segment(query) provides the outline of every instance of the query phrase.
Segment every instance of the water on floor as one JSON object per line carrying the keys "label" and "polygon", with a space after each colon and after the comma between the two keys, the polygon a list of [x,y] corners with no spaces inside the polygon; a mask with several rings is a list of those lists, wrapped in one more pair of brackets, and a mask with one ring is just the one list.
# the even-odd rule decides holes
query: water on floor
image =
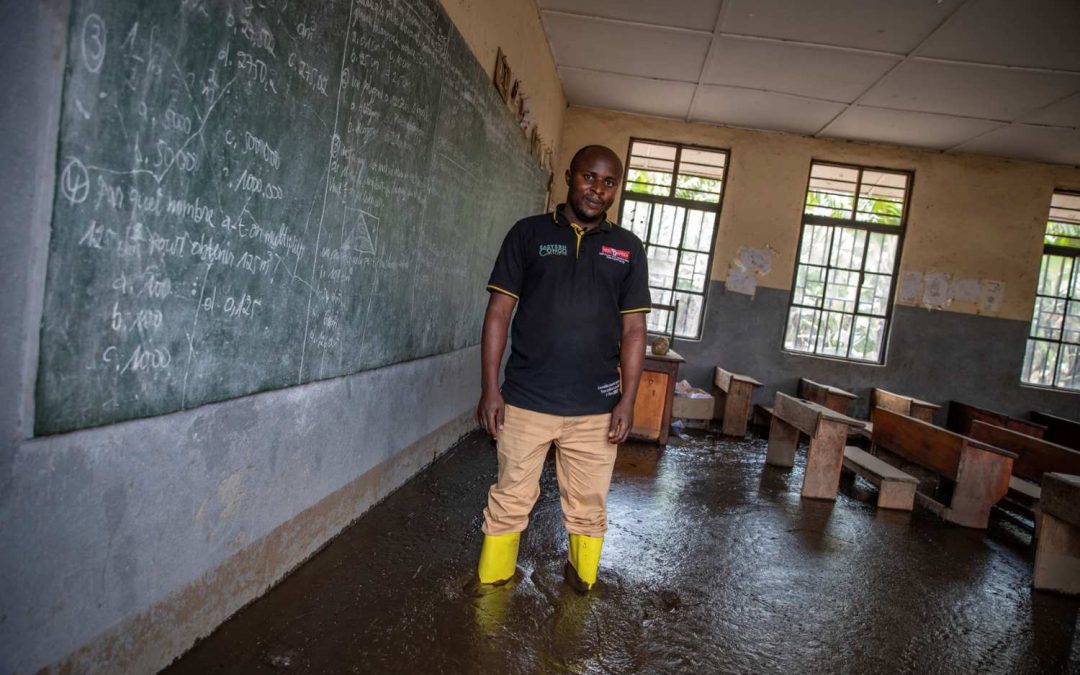
{"label": "water on floor", "polygon": [[765,441],[756,437],[734,440],[701,431],[659,447],[632,443],[620,448],[609,500],[609,525],[597,587],[585,597],[574,593],[561,578],[566,551],[552,457],[544,468],[542,492],[520,550],[518,576],[504,587],[478,590],[470,583],[481,542],[481,510],[497,465],[491,442],[476,432],[372,510],[276,588],[232,618],[169,669],[170,673],[701,673],[819,672],[1002,673],[1080,672],[1079,599],[1032,591],[1030,532],[1012,522],[996,518],[986,533],[950,525],[925,512],[905,513],[876,510],[873,489],[860,481],[846,482],[836,503],[800,499],[801,464],[790,470],[764,466]]}

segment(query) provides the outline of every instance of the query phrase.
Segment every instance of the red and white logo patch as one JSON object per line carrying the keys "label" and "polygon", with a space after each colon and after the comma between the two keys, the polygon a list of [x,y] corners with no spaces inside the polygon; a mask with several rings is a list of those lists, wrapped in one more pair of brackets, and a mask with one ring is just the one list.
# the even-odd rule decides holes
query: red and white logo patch
{"label": "red and white logo patch", "polygon": [[630,261],[630,251],[615,248],[610,246],[602,245],[600,253],[601,256],[621,264],[628,264]]}

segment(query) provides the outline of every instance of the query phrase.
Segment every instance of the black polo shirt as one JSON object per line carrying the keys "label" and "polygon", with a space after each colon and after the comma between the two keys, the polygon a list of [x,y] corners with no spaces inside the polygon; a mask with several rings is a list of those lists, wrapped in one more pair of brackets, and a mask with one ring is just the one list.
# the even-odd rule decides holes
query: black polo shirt
{"label": "black polo shirt", "polygon": [[564,416],[610,413],[620,397],[618,365],[623,313],[648,312],[651,307],[646,256],[642,242],[632,233],[606,221],[586,232],[570,222],[558,211],[525,218],[514,225],[505,238],[487,287],[490,292],[501,292],[518,300],[511,336],[511,353],[506,366],[502,392],[506,403],[533,411]]}

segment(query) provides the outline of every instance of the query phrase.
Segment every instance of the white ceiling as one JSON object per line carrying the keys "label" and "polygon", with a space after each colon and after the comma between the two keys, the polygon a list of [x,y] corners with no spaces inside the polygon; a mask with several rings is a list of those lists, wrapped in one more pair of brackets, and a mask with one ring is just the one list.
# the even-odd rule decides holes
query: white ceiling
{"label": "white ceiling", "polygon": [[970,152],[1080,166],[1080,0],[537,0],[569,103],[691,121],[857,140],[883,142],[949,152]]}

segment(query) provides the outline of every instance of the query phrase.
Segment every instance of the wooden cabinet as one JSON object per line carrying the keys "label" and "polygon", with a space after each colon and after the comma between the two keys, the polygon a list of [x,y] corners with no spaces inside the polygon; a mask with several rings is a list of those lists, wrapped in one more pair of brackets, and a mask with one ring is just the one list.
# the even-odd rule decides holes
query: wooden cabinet
{"label": "wooden cabinet", "polygon": [[668,439],[675,385],[678,379],[679,364],[685,360],[674,351],[670,350],[662,356],[652,354],[651,347],[647,350],[644,368],[635,403],[635,412],[630,437],[632,439],[653,441],[664,446]]}

